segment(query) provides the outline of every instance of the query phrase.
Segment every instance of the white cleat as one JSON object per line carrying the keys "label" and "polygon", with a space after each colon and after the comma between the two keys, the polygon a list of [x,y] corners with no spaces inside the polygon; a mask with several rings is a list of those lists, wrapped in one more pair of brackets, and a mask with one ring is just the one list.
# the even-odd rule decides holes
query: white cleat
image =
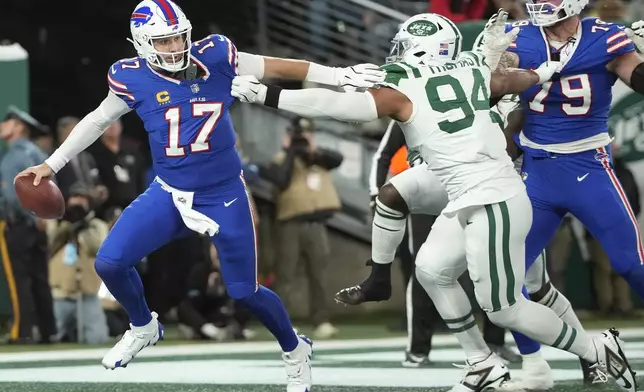
{"label": "white cleat", "polygon": [[287,376],[287,392],[310,392],[312,387],[311,367],[312,357],[312,341],[303,335],[298,335],[299,344],[292,352],[281,354],[285,363]]}
{"label": "white cleat", "polygon": [[472,364],[466,361],[466,365],[461,367],[465,368],[466,373],[461,382],[452,388],[449,392],[476,392],[501,391],[524,392],[522,388],[508,389],[505,384],[511,380],[509,370],[501,359],[494,354],[490,354],[487,358],[482,361]]}
{"label": "white cleat", "polygon": [[603,332],[600,336],[592,339],[597,349],[598,357],[598,364],[593,365],[591,368],[595,367],[595,383],[606,382],[606,374],[610,375],[621,389],[626,392],[637,392],[637,386],[635,373],[630,366],[622,348],[623,342],[619,338],[619,333],[616,329],[612,328]]}
{"label": "white cleat", "polygon": [[102,361],[103,366],[107,369],[114,369],[120,367],[125,368],[130,361],[143,349],[151,345],[155,345],[158,341],[163,339],[164,326],[157,320],[158,316],[156,312],[152,312],[152,320],[147,325],[140,327],[131,326],[130,330],[126,331],[121,339],[105,356]]}
{"label": "white cleat", "polygon": [[534,391],[546,391],[552,389],[554,386],[554,380],[552,371],[548,363],[540,354],[534,355],[523,356],[522,367],[522,372],[505,383],[502,389],[503,390],[509,391],[517,389],[524,389]]}

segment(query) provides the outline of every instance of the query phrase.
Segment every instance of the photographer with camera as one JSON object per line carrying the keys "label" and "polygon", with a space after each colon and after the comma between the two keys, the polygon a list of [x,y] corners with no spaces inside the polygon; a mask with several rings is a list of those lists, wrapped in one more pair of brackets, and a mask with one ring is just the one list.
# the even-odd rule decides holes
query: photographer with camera
{"label": "photographer with camera", "polygon": [[91,202],[90,189],[79,183],[70,186],[65,214],[61,220],[49,222],[48,232],[50,241],[50,283],[54,300],[54,308],[59,340],[72,339],[75,331],[78,342],[89,344],[104,344],[108,339],[108,331],[106,319],[98,295],[101,281],[94,269],[94,261],[99,248],[108,233],[108,224],[95,217],[94,212],[90,210]]}
{"label": "photographer with camera", "polygon": [[275,156],[266,176],[277,186],[276,213],[278,240],[278,254],[276,265],[276,287],[282,299],[288,304],[298,300],[300,296],[295,290],[296,273],[300,262],[304,262],[309,288],[309,308],[311,321],[315,327],[314,336],[318,338],[329,338],[338,333],[337,329],[329,322],[323,276],[329,251],[326,221],[342,206],[332,180],[330,170],[337,168],[343,161],[342,155],[333,151],[316,147],[313,138],[313,124],[311,120],[300,117],[295,117],[287,130],[282,150]]}

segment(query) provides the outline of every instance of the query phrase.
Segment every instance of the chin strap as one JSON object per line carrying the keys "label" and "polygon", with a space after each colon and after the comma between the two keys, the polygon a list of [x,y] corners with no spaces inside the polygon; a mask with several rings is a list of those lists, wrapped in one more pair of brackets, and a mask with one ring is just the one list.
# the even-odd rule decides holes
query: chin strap
{"label": "chin strap", "polygon": [[633,90],[641,94],[644,94],[644,62],[642,62],[637,66],[635,68],[632,74],[630,83]]}

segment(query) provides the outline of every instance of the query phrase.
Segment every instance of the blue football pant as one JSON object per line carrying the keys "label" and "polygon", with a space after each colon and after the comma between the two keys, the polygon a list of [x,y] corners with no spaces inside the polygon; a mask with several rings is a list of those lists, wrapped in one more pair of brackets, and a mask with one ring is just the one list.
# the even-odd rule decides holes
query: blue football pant
{"label": "blue football pant", "polygon": [[[274,335],[285,352],[293,351],[298,344],[298,339],[293,330],[287,313],[280,299],[271,291],[259,285],[257,278],[257,243],[251,205],[243,179],[239,177],[213,189],[194,193],[193,208],[212,219],[219,224],[219,232],[211,238],[218,252],[222,276],[229,295],[247,306]],[[129,315],[134,326],[146,325],[151,318],[143,293],[143,287],[134,265],[150,253],[189,230],[185,225],[173,202],[171,195],[156,181],[130,205],[126,208],[99,250],[95,264],[97,272],[113,295],[121,304]]]}

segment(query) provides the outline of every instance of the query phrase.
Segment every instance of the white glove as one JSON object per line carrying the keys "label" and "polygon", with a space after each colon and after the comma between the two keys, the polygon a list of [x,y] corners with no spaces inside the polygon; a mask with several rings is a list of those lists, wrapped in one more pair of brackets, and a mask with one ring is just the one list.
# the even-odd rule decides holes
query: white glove
{"label": "white glove", "polygon": [[556,72],[560,72],[562,67],[562,63],[557,61],[547,61],[542,63],[537,69],[532,70],[539,76],[539,80],[538,84],[542,84],[550,80]]}
{"label": "white glove", "polygon": [[640,20],[633,23],[630,28],[625,29],[628,36],[633,42],[637,48],[640,52],[644,52],[644,21]]}
{"label": "white glove", "polygon": [[499,11],[491,17],[484,28],[483,43],[482,51],[486,59],[488,66],[493,70],[495,70],[499,62],[502,55],[519,34],[520,28],[516,27],[510,31],[506,33],[505,28],[506,22],[509,14],[501,8]]}
{"label": "white glove", "polygon": [[347,91],[355,91],[358,89],[365,89],[374,87],[377,84],[384,82],[386,76],[386,72],[380,69],[380,67],[374,64],[365,64],[360,64],[340,69],[339,77],[337,81],[337,85]]}
{"label": "white glove", "polygon": [[219,328],[211,323],[206,323],[200,329],[201,333],[210,339],[220,341],[226,340],[227,336],[225,329]]}
{"label": "white glove", "polygon": [[232,82],[231,95],[243,102],[250,103],[264,103],[266,97],[267,87],[263,84],[253,75],[241,75],[234,78]]}

